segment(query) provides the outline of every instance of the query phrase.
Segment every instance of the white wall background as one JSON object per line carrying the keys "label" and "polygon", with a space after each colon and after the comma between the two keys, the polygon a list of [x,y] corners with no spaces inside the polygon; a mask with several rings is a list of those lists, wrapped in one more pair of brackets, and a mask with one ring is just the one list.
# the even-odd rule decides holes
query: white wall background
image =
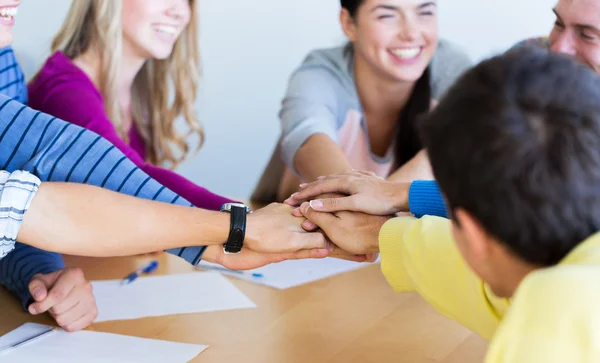
{"label": "white wall background", "polygon": [[[207,141],[200,153],[183,164],[178,171],[185,176],[217,193],[245,199],[251,192],[269,158],[279,134],[277,115],[279,106],[289,75],[312,48],[339,45],[344,39],[338,24],[339,1],[335,0],[263,0],[259,1],[239,0],[200,0],[200,32],[204,69],[201,96],[198,101],[198,111],[207,131]],[[439,0],[441,35],[463,45],[475,61],[506,49],[518,41],[531,36],[547,35],[554,21],[551,9],[557,0]],[[62,22],[72,0],[33,0],[22,3],[15,27],[15,48],[28,77],[35,72],[49,54],[50,41]]]}

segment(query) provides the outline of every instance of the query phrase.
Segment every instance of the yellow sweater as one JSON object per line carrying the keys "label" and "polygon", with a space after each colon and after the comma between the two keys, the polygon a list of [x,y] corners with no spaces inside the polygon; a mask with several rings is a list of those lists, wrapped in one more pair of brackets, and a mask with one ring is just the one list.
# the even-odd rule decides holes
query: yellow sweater
{"label": "yellow sweater", "polygon": [[496,297],[485,283],[472,272],[462,258],[451,236],[451,225],[449,220],[436,217],[426,217],[419,219],[403,217],[393,219],[384,225],[380,233],[381,264],[383,272],[391,286],[398,292],[416,291],[428,301],[436,310],[470,329],[491,340],[485,363],[551,363],[600,362],[600,234],[594,235],[577,247],[557,266],[536,271],[525,278],[510,301]]}

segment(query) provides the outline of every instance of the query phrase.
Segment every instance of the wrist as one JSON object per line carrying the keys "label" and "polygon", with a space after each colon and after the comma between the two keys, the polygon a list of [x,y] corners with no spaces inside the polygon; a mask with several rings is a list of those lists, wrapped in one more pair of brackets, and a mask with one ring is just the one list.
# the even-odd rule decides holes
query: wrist
{"label": "wrist", "polygon": [[222,249],[222,247],[228,240],[230,229],[230,217],[229,213],[219,212],[211,212],[210,218],[196,219],[202,221],[202,222],[196,224],[196,232],[195,245],[199,241],[205,241],[202,244],[209,246],[213,245],[218,246]]}
{"label": "wrist", "polygon": [[392,196],[394,212],[395,213],[406,211],[409,211],[409,194],[411,183],[399,182],[392,182],[392,190],[393,188]]}
{"label": "wrist", "polygon": [[260,223],[257,219],[257,214],[248,214],[247,217],[245,237],[244,246],[245,246],[252,250],[254,249],[260,239],[259,235],[260,227]]}
{"label": "wrist", "polygon": [[203,254],[202,259],[204,261],[212,263],[222,264],[223,253],[223,249],[221,245],[210,245],[212,246],[208,246]]}
{"label": "wrist", "polygon": [[384,226],[389,220],[393,218],[394,217],[388,216],[381,216],[376,224],[377,228],[376,230],[375,237],[372,241],[371,246],[369,246],[369,251],[368,249],[367,254],[376,254],[380,253],[380,251],[379,236]]}

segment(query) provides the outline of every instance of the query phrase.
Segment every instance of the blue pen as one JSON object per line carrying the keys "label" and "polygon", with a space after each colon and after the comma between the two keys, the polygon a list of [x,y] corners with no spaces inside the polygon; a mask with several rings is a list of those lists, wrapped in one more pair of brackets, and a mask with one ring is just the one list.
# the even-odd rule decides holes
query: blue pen
{"label": "blue pen", "polygon": [[250,273],[245,271],[233,270],[228,269],[223,267],[202,265],[198,267],[200,267],[204,269],[211,270],[221,271],[226,272],[242,275],[249,275],[253,277],[254,278],[264,278],[263,274],[259,273]]}
{"label": "blue pen", "polygon": [[121,281],[121,285],[124,285],[129,284],[136,280],[141,274],[148,274],[153,272],[157,268],[159,264],[157,260],[153,260],[147,265],[143,267],[142,267],[130,274]]}

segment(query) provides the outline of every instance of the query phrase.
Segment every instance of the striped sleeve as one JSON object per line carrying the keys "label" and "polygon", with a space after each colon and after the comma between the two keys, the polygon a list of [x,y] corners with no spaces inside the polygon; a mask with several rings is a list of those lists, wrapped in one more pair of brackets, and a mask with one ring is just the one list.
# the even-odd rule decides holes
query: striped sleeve
{"label": "striped sleeve", "polygon": [[[98,135],[90,131],[34,110],[12,100],[4,95],[0,95],[0,169],[9,171],[22,170],[30,172],[43,181],[84,183],[101,187],[118,192],[142,198],[191,207],[190,203],[154,180],[137,167],[110,143]],[[167,251],[184,259],[194,265],[198,265],[206,246],[172,249]],[[26,271],[36,262],[32,255],[21,254],[21,259],[11,259],[12,262],[21,266],[20,271]]]}
{"label": "striped sleeve", "polygon": [[12,173],[2,170],[0,172],[0,260],[15,248],[15,243],[23,220],[23,216],[29,208],[32,200],[39,188],[40,180],[29,173],[21,171],[16,171]]}
{"label": "striped sleeve", "polygon": [[0,93],[5,95],[22,103],[27,103],[27,88],[25,82],[25,76],[18,62],[11,46],[0,49]]}

